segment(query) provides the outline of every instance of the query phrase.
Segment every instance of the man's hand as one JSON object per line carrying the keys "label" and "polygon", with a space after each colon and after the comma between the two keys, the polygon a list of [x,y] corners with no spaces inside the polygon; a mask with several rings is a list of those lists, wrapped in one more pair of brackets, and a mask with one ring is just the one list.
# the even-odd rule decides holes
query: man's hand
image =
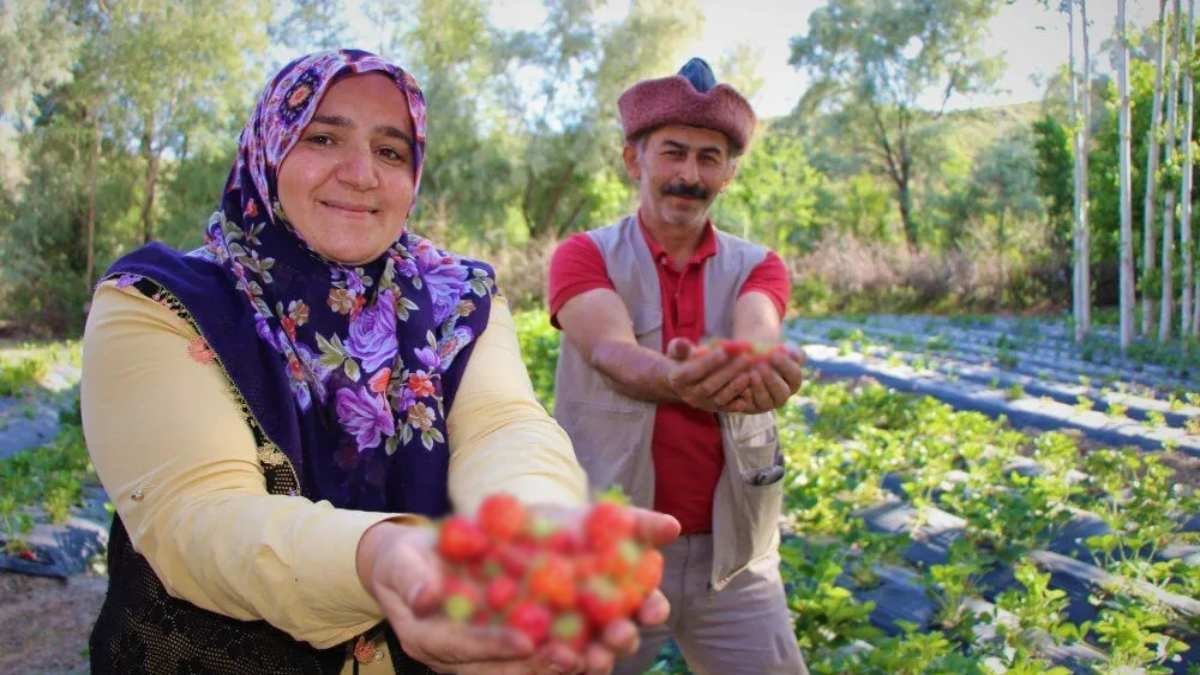
{"label": "man's hand", "polygon": [[[436,553],[436,532],[428,527],[382,522],[368,529],[361,539],[357,556],[358,573],[364,587],[376,599],[395,631],[406,653],[437,671],[461,674],[533,675],[583,672],[589,675],[603,675],[610,672],[616,659],[637,650],[639,637],[637,625],[630,621],[615,622],[581,657],[562,644],[551,644],[537,650],[526,636],[513,629],[458,624],[438,615],[443,600],[441,563]],[[636,510],[638,536],[657,547],[678,537],[679,523],[670,516],[640,509]],[[637,614],[638,623],[651,626],[666,621],[670,608],[661,591],[656,590],[647,597]],[[556,519],[582,520],[583,509],[557,509]]]}
{"label": "man's hand", "polygon": [[802,349],[791,345],[786,345],[778,349],[773,350],[767,360],[755,364],[749,372],[749,384],[731,405],[732,408],[739,408],[738,412],[751,413],[760,413],[777,409],[785,404],[788,398],[797,392],[802,382],[803,373],[802,368],[806,358]]}
{"label": "man's hand", "polygon": [[675,363],[667,377],[668,383],[679,398],[692,407],[713,412],[743,412],[739,408],[746,404],[737,402],[751,384],[752,362],[744,356],[731,357],[720,349],[699,351],[694,343],[684,338],[675,338],[668,344],[666,354]]}

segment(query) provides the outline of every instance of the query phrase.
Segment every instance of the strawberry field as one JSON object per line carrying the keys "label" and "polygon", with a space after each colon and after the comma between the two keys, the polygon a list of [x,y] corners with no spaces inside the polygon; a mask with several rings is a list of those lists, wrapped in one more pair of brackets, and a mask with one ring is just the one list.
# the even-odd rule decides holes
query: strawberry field
{"label": "strawberry field", "polygon": [[783,554],[798,638],[815,672],[1200,672],[1200,497],[1197,490],[1196,353],[1142,346],[1123,359],[1104,332],[1077,347],[1062,324],[1026,320],[875,317],[796,321],[790,336],[806,345],[814,371],[798,399],[783,412],[781,426],[788,464]]}
{"label": "strawberry field", "polygon": [[[781,554],[797,639],[814,673],[1031,673],[1200,672],[1200,434],[1200,366],[1195,352],[1141,346],[1122,359],[1103,334],[1077,347],[1062,324],[981,317],[949,319],[876,316],[797,320],[788,332],[809,354],[809,376],[799,395],[781,412],[781,436],[788,466]],[[11,552],[26,544],[41,552],[83,518],[102,519],[78,435],[78,420],[67,410],[56,436],[40,426],[53,407],[54,368],[30,363],[25,353],[6,362],[5,430],[11,446],[0,464],[7,488],[0,496],[0,527]],[[558,335],[538,311],[517,314],[521,345],[540,399],[551,402]],[[676,653],[667,651],[654,672],[687,673]],[[78,363],[72,353],[49,361]]]}
{"label": "strawberry field", "polygon": [[[792,322],[788,334],[809,352],[810,374],[799,395],[781,412],[780,429],[788,466],[781,555],[798,641],[815,673],[1031,673],[1200,672],[1200,457],[1197,354],[1143,346],[1121,359],[1104,334],[1076,347],[1062,324],[982,318],[853,317]],[[555,336],[536,313],[519,317],[523,346],[539,396],[551,397]],[[676,655],[662,658],[656,672],[687,672]]]}

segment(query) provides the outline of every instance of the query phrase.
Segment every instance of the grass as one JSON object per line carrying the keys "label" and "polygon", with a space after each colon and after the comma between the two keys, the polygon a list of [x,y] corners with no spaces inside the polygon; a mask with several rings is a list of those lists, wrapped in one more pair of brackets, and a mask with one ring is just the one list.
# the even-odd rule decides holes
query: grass
{"label": "grass", "polygon": [[16,396],[32,386],[37,386],[57,365],[67,365],[77,368],[81,366],[81,349],[79,341],[56,341],[39,343],[24,343],[0,348],[0,397],[9,397]]}
{"label": "grass", "polygon": [[30,510],[36,507],[45,511],[52,523],[66,522],[71,508],[81,502],[83,485],[98,482],[85,445],[77,406],[73,411],[59,416],[63,426],[58,435],[51,443],[35,449],[19,453],[0,462],[0,535],[5,541],[5,548],[10,552],[19,552],[27,547],[23,540],[33,526]]}

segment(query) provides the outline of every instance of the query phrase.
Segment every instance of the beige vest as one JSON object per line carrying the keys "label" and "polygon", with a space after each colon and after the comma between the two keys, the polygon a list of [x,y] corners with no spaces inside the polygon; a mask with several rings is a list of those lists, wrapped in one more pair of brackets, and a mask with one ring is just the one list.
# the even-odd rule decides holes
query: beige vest
{"label": "beige vest", "polygon": [[[630,398],[618,393],[603,375],[589,366],[569,340],[562,338],[556,374],[554,415],[569,435],[594,492],[619,484],[635,505],[650,508],[654,502],[654,469],[650,447],[657,404]],[[714,559],[710,585],[718,591],[752,562],[777,550],[778,525],[782,496],[782,479],[763,485],[753,484],[756,473],[781,461],[773,412],[755,415],[719,414],[725,465],[715,490],[713,513]],[[662,348],[662,311],[660,289],[654,259],[633,215],[612,225],[588,232],[603,256],[609,277],[629,312],[638,344],[661,352]],[[763,247],[716,230],[718,252],[704,263],[705,334],[729,337],[733,324],[733,308],[739,290],[752,270],[767,254]]]}

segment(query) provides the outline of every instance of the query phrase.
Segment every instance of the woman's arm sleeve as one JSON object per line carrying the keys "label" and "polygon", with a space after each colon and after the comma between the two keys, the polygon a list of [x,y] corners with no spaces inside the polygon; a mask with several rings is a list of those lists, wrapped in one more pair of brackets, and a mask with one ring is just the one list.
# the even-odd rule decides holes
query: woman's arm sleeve
{"label": "woman's arm sleeve", "polygon": [[133,290],[107,284],[98,289],[85,333],[81,401],[86,439],[97,472],[127,530],[135,549],[146,558],[170,594],[203,608],[242,620],[263,619],[293,636],[323,649],[348,639],[382,621],[383,613],[359,582],[354,564],[359,539],[368,526],[398,516],[333,508],[330,503],[267,493],[253,435],[225,373],[194,329],[171,310]]}
{"label": "woman's arm sleeve", "polygon": [[506,491],[529,503],[580,505],[586,500],[586,480],[567,435],[536,399],[529,376],[521,357],[513,319],[505,300],[498,297],[493,301],[488,322],[472,352],[447,420],[451,455],[449,481],[450,497],[457,511],[471,514],[485,496],[493,492]]}

